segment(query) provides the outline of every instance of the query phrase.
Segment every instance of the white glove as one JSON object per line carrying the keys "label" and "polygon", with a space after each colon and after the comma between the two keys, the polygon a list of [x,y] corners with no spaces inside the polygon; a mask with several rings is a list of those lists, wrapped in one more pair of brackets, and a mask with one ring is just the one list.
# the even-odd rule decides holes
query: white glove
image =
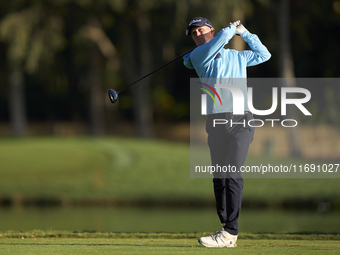
{"label": "white glove", "polygon": [[232,25],[236,26],[236,34],[238,35],[242,35],[242,33],[246,31],[246,29],[242,24],[240,20],[238,20],[234,22],[230,22],[230,25]]}
{"label": "white glove", "polygon": [[235,20],[237,21],[231,22],[228,24],[232,25],[236,27],[241,24],[241,21],[239,20]]}
{"label": "white glove", "polygon": [[240,20],[238,20],[234,22],[230,22],[230,25],[233,25],[237,27],[237,26],[241,24]]}
{"label": "white glove", "polygon": [[239,25],[236,26],[236,33],[237,35],[241,35],[247,30],[240,22]]}

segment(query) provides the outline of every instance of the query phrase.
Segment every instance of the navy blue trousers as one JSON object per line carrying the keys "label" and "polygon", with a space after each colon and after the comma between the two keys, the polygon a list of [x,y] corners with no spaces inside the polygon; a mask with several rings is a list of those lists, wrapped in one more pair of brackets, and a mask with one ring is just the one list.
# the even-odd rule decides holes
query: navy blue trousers
{"label": "navy blue trousers", "polygon": [[[206,126],[206,130],[208,134],[208,143],[210,151],[212,166],[219,166],[221,170],[224,166],[224,172],[215,172],[214,175],[213,182],[217,213],[222,224],[227,232],[234,235],[238,234],[238,219],[241,209],[243,185],[243,179],[240,171],[245,162],[249,148],[249,146],[253,140],[255,128],[248,125],[248,121],[253,119],[252,113],[248,113],[244,115],[231,116],[224,113],[222,114],[218,114],[208,115]],[[224,124],[214,124],[214,119],[227,119],[228,123]]]}

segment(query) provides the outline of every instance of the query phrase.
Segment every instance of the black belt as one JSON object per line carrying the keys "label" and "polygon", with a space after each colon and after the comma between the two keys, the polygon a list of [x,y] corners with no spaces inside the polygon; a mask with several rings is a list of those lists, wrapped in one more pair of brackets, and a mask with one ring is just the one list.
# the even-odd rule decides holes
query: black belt
{"label": "black belt", "polygon": [[252,113],[249,111],[245,111],[244,114],[234,114],[233,112],[229,112],[221,113],[211,114],[207,115],[209,119],[210,118],[215,118],[213,119],[219,118],[224,119],[222,118],[227,119],[232,119],[234,115],[235,116],[244,116],[248,114],[248,113]]}

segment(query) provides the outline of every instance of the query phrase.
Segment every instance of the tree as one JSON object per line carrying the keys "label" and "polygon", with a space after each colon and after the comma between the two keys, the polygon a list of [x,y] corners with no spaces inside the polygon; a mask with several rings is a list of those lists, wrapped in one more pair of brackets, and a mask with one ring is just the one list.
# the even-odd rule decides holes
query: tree
{"label": "tree", "polygon": [[[151,26],[151,21],[148,12],[142,8],[140,1],[130,1],[129,8],[125,18],[123,18],[122,31],[123,41],[125,46],[124,49],[124,70],[129,84],[151,71],[152,67],[152,63],[150,47],[150,39],[149,41]],[[145,78],[138,85],[134,87],[132,91],[134,111],[140,137],[149,138],[153,136],[152,125],[152,110],[150,98],[150,78]]]}
{"label": "tree", "polygon": [[[279,26],[279,67],[280,77],[285,78],[283,86],[292,87],[296,87],[294,69],[294,65],[290,45],[291,42],[290,37],[290,0],[280,0],[278,12]],[[292,157],[301,157],[301,150],[300,148],[297,130],[296,128],[288,128],[287,132],[289,136],[290,153]],[[296,111],[296,109],[288,108],[287,111],[287,118],[297,120],[298,118]]]}
{"label": "tree", "polygon": [[89,51],[93,53],[90,58],[89,70],[87,80],[89,89],[90,101],[90,132],[94,135],[101,135],[105,134],[105,107],[104,100],[108,97],[104,97],[104,82],[103,77],[106,63],[110,63],[115,68],[120,64],[117,56],[116,49],[111,40],[109,39],[97,18],[92,16],[88,19],[88,24],[81,28],[79,34],[84,38],[90,39],[94,44]]}
{"label": "tree", "polygon": [[[87,79],[90,99],[89,110],[91,133],[96,134],[105,134],[104,115],[104,100],[103,71],[106,63],[116,62],[115,53],[115,48],[106,35],[100,23],[96,18],[106,15],[110,1],[90,1],[68,0],[61,2],[57,0],[50,1],[15,1],[8,6],[7,13],[1,21],[0,26],[0,38],[7,43],[8,47],[7,59],[10,70],[9,80],[10,92],[10,117],[15,135],[20,136],[24,135],[26,126],[24,82],[25,75],[35,75],[46,82],[46,87],[50,84],[55,84],[61,74],[57,63],[58,56],[63,50],[78,47],[83,50],[82,55],[88,56],[90,65]],[[70,54],[66,57],[64,66],[70,67],[69,60],[77,65],[76,69],[82,66],[71,57],[76,54]],[[82,41],[90,39],[93,43],[84,47],[79,47]],[[122,1],[114,1],[113,7]],[[71,76],[76,77],[80,73],[72,73]],[[83,37],[78,41],[74,39],[78,36]]]}
{"label": "tree", "polygon": [[8,6],[7,15],[2,18],[0,25],[0,38],[7,43],[7,61],[9,68],[9,90],[10,118],[14,135],[19,137],[25,135],[26,125],[25,99],[24,94],[25,86],[24,73],[32,74],[38,71],[40,66],[51,62],[53,58],[54,53],[62,48],[64,44],[62,33],[61,23],[57,16],[53,12],[49,13],[44,6],[38,2],[34,2],[31,6],[25,9],[25,1],[21,2],[17,1]]}

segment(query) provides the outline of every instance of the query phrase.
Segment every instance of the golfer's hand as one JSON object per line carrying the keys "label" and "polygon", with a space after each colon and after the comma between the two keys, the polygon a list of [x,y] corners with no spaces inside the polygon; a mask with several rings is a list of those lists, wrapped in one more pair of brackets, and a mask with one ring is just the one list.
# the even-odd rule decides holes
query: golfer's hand
{"label": "golfer's hand", "polygon": [[238,26],[241,24],[240,20],[238,20],[234,22],[230,22],[230,25],[233,25],[237,27]]}
{"label": "golfer's hand", "polygon": [[236,27],[240,24],[241,24],[240,20],[234,22],[230,22],[228,26],[222,27],[225,28],[229,26],[232,25]]}
{"label": "golfer's hand", "polygon": [[236,34],[238,35],[242,35],[247,29],[240,23],[240,24],[236,26]]}
{"label": "golfer's hand", "polygon": [[230,22],[230,25],[234,25],[236,28],[236,34],[238,35],[242,35],[242,33],[246,31],[246,28],[242,25],[240,20],[238,20],[234,22]]}

